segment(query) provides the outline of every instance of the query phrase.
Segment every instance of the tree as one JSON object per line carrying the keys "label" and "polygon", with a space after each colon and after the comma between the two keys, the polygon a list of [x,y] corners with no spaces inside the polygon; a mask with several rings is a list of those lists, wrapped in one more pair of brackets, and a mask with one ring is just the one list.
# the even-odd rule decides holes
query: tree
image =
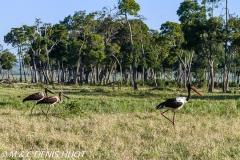
{"label": "tree", "polygon": [[161,70],[164,64],[164,62],[169,55],[169,45],[170,44],[166,43],[165,39],[158,31],[154,30],[150,30],[150,38],[146,50],[146,63],[148,70],[146,73],[147,75],[144,77],[149,77],[149,71],[152,70],[152,78],[154,79],[155,85],[156,86],[158,86],[156,79],[156,72],[157,70]]}
{"label": "tree", "polygon": [[31,80],[32,83],[38,83],[38,77],[37,70],[38,72],[37,64],[37,60],[38,56],[42,53],[43,46],[42,41],[44,39],[42,39],[40,31],[39,26],[41,22],[40,19],[36,19],[35,21],[35,25],[31,26],[23,25],[23,27],[22,25],[24,34],[26,37],[26,44],[29,48],[29,52],[28,52],[31,56],[32,63],[33,67],[33,72]]}
{"label": "tree", "polygon": [[0,57],[0,61],[2,68],[3,69],[7,70],[7,78],[9,82],[10,80],[10,72],[14,65],[16,64],[17,60],[15,55],[7,50],[4,50],[2,56]]}
{"label": "tree", "polygon": [[[22,62],[23,56],[22,52],[24,48],[25,46],[26,48],[26,43],[27,37],[24,33],[24,28],[22,27],[18,28],[12,28],[10,32],[5,36],[4,37],[4,42],[8,44],[10,44],[14,47],[17,47],[18,51],[19,60],[20,70],[19,68],[20,72],[20,82],[22,82],[22,67],[23,63]],[[25,83],[26,81],[26,75],[25,77]]]}
{"label": "tree", "polygon": [[[128,26],[124,25],[119,25],[120,27],[118,30],[117,35],[116,33],[116,38],[114,38],[113,43],[114,46],[107,46],[106,50],[113,49],[119,49],[119,54],[117,54],[117,57],[115,56],[118,60],[118,62],[122,65],[118,66],[121,67],[120,72],[124,72],[123,73],[121,78],[126,81],[126,84],[128,84],[129,80],[132,77],[128,75],[130,68],[130,67],[132,63],[131,45],[131,43],[129,37],[129,30]],[[118,45],[119,47],[116,46]]]}
{"label": "tree", "polygon": [[65,17],[63,21],[60,21],[61,24],[65,25],[70,33],[70,39],[76,40],[79,41],[78,54],[78,64],[76,68],[75,69],[74,82],[76,85],[78,82],[78,75],[80,75],[80,79],[80,83],[83,84],[82,78],[83,74],[84,70],[83,71],[84,63],[82,60],[83,53],[82,51],[84,48],[88,38],[91,33],[94,33],[96,24],[98,22],[95,20],[95,16],[97,12],[92,12],[88,14],[86,14],[86,11],[77,11],[79,12],[75,12],[73,16],[71,16]]}
{"label": "tree", "polygon": [[139,73],[141,70],[142,74],[141,78],[142,80],[142,84],[144,85],[145,78],[144,74],[145,75],[146,70],[145,70],[147,65],[146,64],[146,51],[150,44],[150,38],[151,38],[149,33],[149,29],[147,25],[143,22],[145,19],[146,18],[139,14],[138,19],[136,19],[132,20],[133,32],[134,37],[133,38],[135,42],[135,47],[136,65],[137,65],[139,69]]}
{"label": "tree", "polygon": [[[144,86],[144,74],[146,65],[146,61],[145,56],[146,55],[145,50],[144,44],[145,44],[143,39],[146,38],[145,40],[147,40],[147,38],[150,39],[150,36],[146,37],[146,35],[150,35],[148,33],[149,28],[148,27],[147,25],[143,23],[143,20],[145,20],[145,17],[141,16],[139,16],[140,32],[140,40],[141,44],[142,58],[141,63],[142,61],[142,82]],[[148,34],[144,34],[144,31],[148,32],[147,33]]]}
{"label": "tree", "polygon": [[134,51],[133,37],[131,25],[129,20],[128,19],[128,15],[132,16],[136,16],[138,15],[138,11],[140,11],[140,7],[138,3],[135,2],[135,0],[119,0],[118,5],[118,7],[120,14],[124,15],[127,25],[128,23],[130,33],[130,37],[132,52],[133,61],[132,62],[132,72],[133,77],[132,77],[134,89],[136,90],[138,89],[136,79],[136,65],[135,67],[136,59],[136,55]]}
{"label": "tree", "polygon": [[[226,25],[227,25],[226,30],[227,31],[225,39],[225,63],[224,67],[226,74],[225,72],[226,77],[224,77],[226,80],[224,85],[223,92],[228,91],[229,89],[229,78],[232,64],[237,55],[238,53],[239,55],[240,41],[240,33],[239,35],[240,27],[240,19],[237,17],[232,17],[230,18],[229,18]],[[237,62],[237,61],[238,60],[234,61]]]}
{"label": "tree", "polygon": [[55,61],[54,66],[55,70],[57,70],[57,79],[58,83],[65,83],[67,78],[67,68],[73,68],[77,66],[78,60],[78,55],[77,57],[78,49],[78,44],[75,48],[75,43],[69,39],[63,41],[61,41],[55,45],[52,51],[50,52],[49,57],[54,63]]}
{"label": "tree", "polygon": [[224,0],[202,0],[202,2],[201,3],[205,5],[208,13],[210,13],[208,15],[209,17],[213,17],[214,15],[214,8],[218,8],[219,7],[219,3]]}
{"label": "tree", "polygon": [[216,58],[219,52],[221,52],[223,49],[222,45],[223,41],[223,19],[220,17],[211,17],[207,19],[205,6],[200,6],[197,2],[189,1],[186,1],[182,2],[177,12],[177,13],[182,24],[182,29],[184,33],[184,37],[186,42],[186,47],[190,49],[194,49],[195,53],[199,53],[203,52],[206,57],[207,57],[209,65],[210,71],[210,80],[209,91],[213,93],[214,85],[214,61]]}
{"label": "tree", "polygon": [[[178,59],[174,58],[172,58],[176,60],[170,63],[176,63],[177,59],[179,63],[179,67],[178,76],[177,74],[178,79],[179,87],[181,86],[182,68],[182,64],[184,69],[183,74],[184,87],[186,88],[187,86],[187,81],[189,84],[190,78],[189,79],[190,73],[190,71],[193,54],[193,52],[191,51],[185,51],[182,47],[182,46],[184,42],[184,37],[183,32],[179,23],[171,22],[167,21],[167,22],[162,24],[160,29],[161,31],[162,37],[163,35],[167,44],[168,42],[170,49],[170,54],[174,56],[174,55],[179,58]],[[187,74],[187,69],[188,71],[188,77]]]}
{"label": "tree", "polygon": [[97,33],[101,35],[103,37],[104,41],[106,58],[105,61],[105,65],[110,68],[109,71],[109,72],[106,80],[108,84],[110,80],[110,76],[112,73],[114,66],[118,63],[120,67],[120,71],[121,83],[122,81],[122,66],[120,58],[121,58],[120,48],[121,48],[119,43],[116,41],[119,30],[122,26],[121,20],[117,18],[119,18],[119,16],[117,12],[113,12],[117,9],[116,8],[115,6],[113,9],[109,7],[104,7],[99,13],[100,17],[98,18],[99,22],[99,25],[95,28],[97,28]]}
{"label": "tree", "polygon": [[44,23],[40,28],[41,30],[41,34],[43,38],[41,44],[42,42],[43,48],[44,52],[45,51],[47,63],[46,64],[46,73],[45,71],[46,78],[48,83],[53,81],[53,71],[51,75],[49,75],[49,72],[52,70],[50,65],[49,54],[53,49],[53,47],[59,43],[59,42],[64,40],[67,38],[68,34],[66,27],[67,26],[65,26],[61,24],[56,24],[52,26],[52,25],[48,23]]}
{"label": "tree", "polygon": [[92,68],[93,76],[94,74],[94,78],[93,81],[95,85],[98,79],[100,79],[101,83],[102,84],[103,84],[103,80],[105,76],[102,74],[103,75],[99,77],[100,70],[100,66],[102,62],[105,58],[106,57],[105,55],[104,48],[105,50],[104,42],[103,38],[100,35],[96,34],[91,34],[89,37],[87,42],[86,45],[87,46],[86,49],[84,49],[85,54],[83,58],[84,58],[85,63]]}

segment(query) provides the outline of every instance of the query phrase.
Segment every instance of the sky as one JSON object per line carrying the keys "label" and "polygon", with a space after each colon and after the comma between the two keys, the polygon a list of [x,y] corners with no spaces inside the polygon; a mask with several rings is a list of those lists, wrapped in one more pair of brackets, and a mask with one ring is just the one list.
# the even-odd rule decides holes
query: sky
{"label": "sky", "polygon": [[[35,19],[40,18],[43,23],[48,23],[55,24],[62,20],[69,15],[73,15],[77,11],[82,11],[84,10],[88,13],[99,10],[102,10],[103,7],[108,7],[112,8],[118,4],[118,0],[0,0],[0,43],[3,47],[3,49],[9,49],[11,52],[16,54],[16,49],[12,48],[12,46],[4,43],[4,36],[11,31],[11,28],[17,28],[23,25],[34,25]],[[159,30],[162,24],[168,21],[175,22],[179,22],[178,17],[176,13],[180,5],[184,0],[135,0],[135,2],[139,4],[141,9],[138,13],[146,18],[145,22],[151,30],[152,29]],[[228,0],[229,13],[231,14],[240,15],[240,0]],[[219,15],[220,13],[224,14],[223,9],[225,6],[225,2],[221,2],[223,3],[219,8],[215,16]]]}

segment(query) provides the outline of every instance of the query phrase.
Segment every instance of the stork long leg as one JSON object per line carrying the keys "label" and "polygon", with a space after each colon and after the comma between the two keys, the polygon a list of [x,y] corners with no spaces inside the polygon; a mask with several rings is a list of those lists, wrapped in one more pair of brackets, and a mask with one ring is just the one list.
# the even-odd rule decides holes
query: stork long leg
{"label": "stork long leg", "polygon": [[173,121],[172,121],[167,117],[163,114],[168,111],[169,111],[169,109],[165,111],[160,114],[165,117],[167,119],[174,125],[174,119],[175,113],[174,111]]}
{"label": "stork long leg", "polygon": [[35,103],[31,110],[31,115],[29,116],[32,116],[32,112],[36,104]]}
{"label": "stork long leg", "polygon": [[43,110],[42,105],[41,107],[42,113],[45,114],[46,114]]}
{"label": "stork long leg", "polygon": [[46,115],[46,118],[48,118],[48,113],[51,106],[51,104],[48,108]]}
{"label": "stork long leg", "polygon": [[174,112],[173,119],[173,124],[175,128],[175,110]]}
{"label": "stork long leg", "polygon": [[[36,104],[32,107],[31,111],[31,115],[29,116],[32,116],[32,112],[34,108],[36,105]],[[41,107],[42,113],[45,114],[45,112],[43,110],[42,105]]]}

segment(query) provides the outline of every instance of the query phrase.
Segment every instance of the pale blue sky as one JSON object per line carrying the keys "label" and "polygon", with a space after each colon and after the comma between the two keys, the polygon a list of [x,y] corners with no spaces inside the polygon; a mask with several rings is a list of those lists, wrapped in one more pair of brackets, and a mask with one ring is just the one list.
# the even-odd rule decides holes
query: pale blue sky
{"label": "pale blue sky", "polygon": [[[55,24],[62,20],[69,15],[73,15],[75,11],[86,10],[87,13],[98,10],[100,10],[104,7],[109,6],[107,7],[113,8],[118,2],[118,0],[0,0],[0,44],[3,44],[3,49],[10,49],[10,51],[14,53],[16,52],[15,49],[11,49],[13,47],[10,45],[6,45],[3,40],[5,35],[10,32],[11,28],[21,27],[23,25],[33,25],[36,18],[40,18],[42,22],[47,23]],[[146,18],[145,23],[150,27],[148,28],[159,30],[161,24],[167,21],[178,22],[178,16],[175,14],[181,2],[185,0],[134,0],[139,4],[141,8],[139,14],[142,15]],[[240,15],[240,0],[229,0],[229,7],[230,13],[236,13],[236,15]],[[225,6],[224,1],[221,7],[220,5],[219,12],[215,15],[219,15],[221,11]]]}

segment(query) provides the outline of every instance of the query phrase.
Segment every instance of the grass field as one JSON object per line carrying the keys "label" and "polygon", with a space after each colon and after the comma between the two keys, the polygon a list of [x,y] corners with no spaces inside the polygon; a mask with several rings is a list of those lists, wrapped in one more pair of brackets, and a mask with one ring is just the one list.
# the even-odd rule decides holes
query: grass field
{"label": "grass field", "polygon": [[[0,85],[0,151],[1,159],[72,159],[77,158],[91,160],[102,159],[106,160],[125,159],[201,159],[238,159],[240,156],[239,148],[240,138],[240,111],[239,91],[235,91],[231,93],[206,93],[206,89],[198,89],[204,95],[201,97],[194,93],[188,103],[180,110],[176,111],[176,125],[175,130],[171,123],[161,115],[162,110],[156,110],[155,107],[168,98],[187,95],[186,89],[156,88],[140,87],[138,91],[126,87],[118,88],[94,86],[61,86],[29,85],[12,84],[8,85]],[[34,103],[32,102],[22,102],[23,98],[32,93],[42,91],[44,87],[47,87],[56,94],[62,91],[72,99],[64,99],[63,104],[57,104],[49,111],[59,116],[49,116],[48,120],[41,111],[41,107],[38,104],[33,111],[33,116],[30,118],[30,110]],[[167,112],[166,116],[172,118],[173,112]],[[41,105],[47,111],[47,105]],[[56,154],[49,156],[49,152]]]}

